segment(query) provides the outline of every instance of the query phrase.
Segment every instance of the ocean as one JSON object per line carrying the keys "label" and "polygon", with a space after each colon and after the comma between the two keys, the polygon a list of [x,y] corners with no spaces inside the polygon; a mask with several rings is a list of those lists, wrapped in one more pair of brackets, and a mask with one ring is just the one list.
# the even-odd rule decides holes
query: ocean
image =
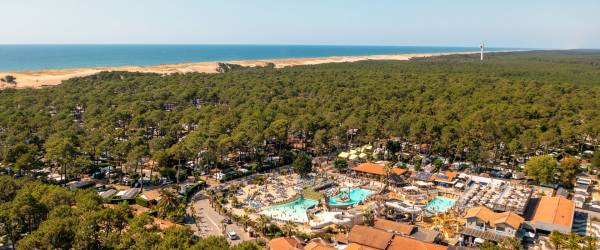
{"label": "ocean", "polygon": [[[479,51],[479,47],[437,47],[415,46],[364,46],[320,45],[0,45],[0,71],[21,71],[72,68],[84,68],[102,66],[127,66],[134,65],[141,66],[197,62],[216,61],[247,60],[317,57],[342,56],[359,56],[387,54],[437,53],[450,52],[464,52]],[[510,50],[515,48],[486,48],[487,51]]]}

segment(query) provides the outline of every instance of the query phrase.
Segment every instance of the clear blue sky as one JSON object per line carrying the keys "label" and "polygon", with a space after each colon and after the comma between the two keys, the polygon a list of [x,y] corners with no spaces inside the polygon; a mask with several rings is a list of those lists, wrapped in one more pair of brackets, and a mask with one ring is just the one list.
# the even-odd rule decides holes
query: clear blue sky
{"label": "clear blue sky", "polygon": [[547,48],[600,48],[600,0],[426,0],[412,1],[390,0],[227,0],[223,1],[189,0],[0,0],[1,43],[8,44],[35,43],[187,43],[210,44],[333,44],[476,46],[483,39],[491,46]]}

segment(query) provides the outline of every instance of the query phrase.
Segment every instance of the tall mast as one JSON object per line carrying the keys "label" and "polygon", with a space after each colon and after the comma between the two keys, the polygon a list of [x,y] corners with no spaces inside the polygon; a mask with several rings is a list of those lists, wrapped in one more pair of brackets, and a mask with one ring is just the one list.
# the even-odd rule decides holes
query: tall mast
{"label": "tall mast", "polygon": [[483,40],[480,46],[481,50],[480,55],[480,60],[483,61],[484,59],[484,45],[485,47]]}

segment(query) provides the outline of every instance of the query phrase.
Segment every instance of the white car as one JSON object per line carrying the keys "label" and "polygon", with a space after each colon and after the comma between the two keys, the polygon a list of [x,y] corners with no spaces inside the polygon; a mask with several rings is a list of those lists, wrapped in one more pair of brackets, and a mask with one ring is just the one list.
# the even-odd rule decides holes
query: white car
{"label": "white car", "polygon": [[229,239],[234,240],[239,239],[239,237],[235,231],[231,230],[227,232],[227,237],[228,235]]}

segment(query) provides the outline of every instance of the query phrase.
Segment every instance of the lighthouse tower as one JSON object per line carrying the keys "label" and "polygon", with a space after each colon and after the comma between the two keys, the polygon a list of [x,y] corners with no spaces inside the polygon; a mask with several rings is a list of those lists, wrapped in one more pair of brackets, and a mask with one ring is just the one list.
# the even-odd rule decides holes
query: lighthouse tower
{"label": "lighthouse tower", "polygon": [[483,40],[480,46],[481,51],[480,54],[480,60],[483,61],[484,59],[484,48],[485,46]]}

